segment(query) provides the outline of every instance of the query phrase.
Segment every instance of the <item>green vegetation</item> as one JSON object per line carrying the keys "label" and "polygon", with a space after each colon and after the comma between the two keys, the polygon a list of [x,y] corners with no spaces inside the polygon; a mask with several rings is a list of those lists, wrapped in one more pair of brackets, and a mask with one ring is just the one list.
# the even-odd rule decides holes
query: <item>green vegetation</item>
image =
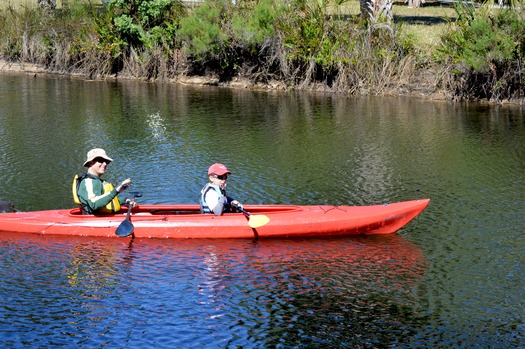
{"label": "green vegetation", "polygon": [[51,72],[81,74],[92,78],[114,76],[162,81],[177,79],[183,76],[200,76],[213,77],[217,83],[229,84],[234,78],[261,85],[278,84],[289,89],[311,89],[354,94],[378,94],[419,92],[430,93],[441,91],[459,99],[488,99],[496,101],[523,98],[525,81],[522,76],[525,50],[525,28],[522,9],[500,10],[457,4],[454,9],[434,3],[415,9],[408,8],[404,3],[393,5],[394,23],[383,17],[373,23],[361,19],[358,0],[295,0],[286,2],[274,0],[248,1],[209,1],[189,5],[177,0],[108,0],[102,5],[70,0],[63,6],[52,7],[0,6],[0,28],[3,34],[0,44],[0,57],[6,60],[42,64]]}
{"label": "green vegetation", "polygon": [[479,10],[468,8],[457,7],[458,20],[454,28],[443,35],[441,44],[436,53],[436,57],[442,61],[453,62],[457,65],[453,72],[459,82],[455,86],[459,94],[466,98],[475,97],[498,101],[508,97],[523,97],[525,79],[524,75],[525,41],[525,19],[522,12],[511,10],[491,12],[486,8]]}

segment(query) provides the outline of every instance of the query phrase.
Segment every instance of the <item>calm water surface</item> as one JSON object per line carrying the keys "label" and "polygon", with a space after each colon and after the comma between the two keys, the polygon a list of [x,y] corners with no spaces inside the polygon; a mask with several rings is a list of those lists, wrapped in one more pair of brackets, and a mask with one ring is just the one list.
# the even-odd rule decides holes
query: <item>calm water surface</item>
{"label": "calm water surface", "polygon": [[525,119],[519,107],[492,107],[396,98],[347,98],[325,95],[267,93],[128,82],[95,82],[3,73],[0,77],[0,196],[25,211],[73,206],[70,191],[73,174],[80,173],[88,149],[102,146],[114,160],[105,176],[113,183],[132,176],[133,189],[143,191],[143,203],[196,203],[210,163],[221,161],[233,170],[227,191],[244,203],[345,204],[364,205],[426,197],[432,200],[428,208],[413,222],[393,236],[316,239],[241,241],[204,240],[184,241],[75,238],[0,233],[0,346],[7,348],[146,348],[324,348],[525,348]]}

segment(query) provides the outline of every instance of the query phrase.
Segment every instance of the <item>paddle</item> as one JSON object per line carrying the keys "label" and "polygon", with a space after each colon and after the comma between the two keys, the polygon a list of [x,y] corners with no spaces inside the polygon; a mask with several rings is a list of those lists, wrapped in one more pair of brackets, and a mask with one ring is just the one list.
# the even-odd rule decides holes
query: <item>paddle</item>
{"label": "paddle", "polygon": [[[131,202],[128,207],[128,209],[127,214],[125,219],[118,227],[116,231],[116,235],[123,237],[124,237],[128,236],[132,234],[134,230],[134,227],[130,220],[130,214],[132,207]],[[133,196],[133,198],[137,198],[142,196],[142,193],[138,192],[130,192],[129,194]]]}
{"label": "paddle", "polygon": [[134,230],[134,227],[130,220],[131,205],[129,205],[127,213],[126,218],[118,227],[116,231],[116,235],[123,237],[124,237],[128,236],[132,234]]}
{"label": "paddle", "polygon": [[254,229],[259,228],[267,224],[270,220],[270,218],[265,215],[253,215],[241,208],[237,207],[237,211],[238,210],[244,214],[245,216],[249,218],[249,226]]}

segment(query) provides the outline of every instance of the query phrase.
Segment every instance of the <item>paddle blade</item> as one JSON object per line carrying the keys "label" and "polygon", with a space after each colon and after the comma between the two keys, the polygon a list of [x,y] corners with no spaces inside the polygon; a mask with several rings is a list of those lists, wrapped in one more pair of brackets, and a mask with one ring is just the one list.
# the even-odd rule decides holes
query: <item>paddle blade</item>
{"label": "paddle blade", "polygon": [[130,220],[126,219],[119,225],[116,231],[116,235],[123,237],[124,237],[128,236],[132,234],[134,230],[134,227]]}
{"label": "paddle blade", "polygon": [[265,215],[250,215],[249,218],[249,225],[250,227],[255,229],[263,226],[267,224],[270,220],[270,218]]}

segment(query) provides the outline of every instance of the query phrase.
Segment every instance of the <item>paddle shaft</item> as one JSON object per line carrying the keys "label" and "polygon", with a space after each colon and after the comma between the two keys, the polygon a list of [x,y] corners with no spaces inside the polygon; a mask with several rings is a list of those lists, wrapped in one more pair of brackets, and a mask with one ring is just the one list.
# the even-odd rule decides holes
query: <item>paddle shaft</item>
{"label": "paddle shaft", "polygon": [[131,221],[130,220],[130,216],[131,208],[132,210],[131,203],[128,207],[128,208],[125,220]]}
{"label": "paddle shaft", "polygon": [[236,207],[236,209],[245,215],[249,218],[251,215],[251,214],[243,209],[242,209],[238,207]]}

